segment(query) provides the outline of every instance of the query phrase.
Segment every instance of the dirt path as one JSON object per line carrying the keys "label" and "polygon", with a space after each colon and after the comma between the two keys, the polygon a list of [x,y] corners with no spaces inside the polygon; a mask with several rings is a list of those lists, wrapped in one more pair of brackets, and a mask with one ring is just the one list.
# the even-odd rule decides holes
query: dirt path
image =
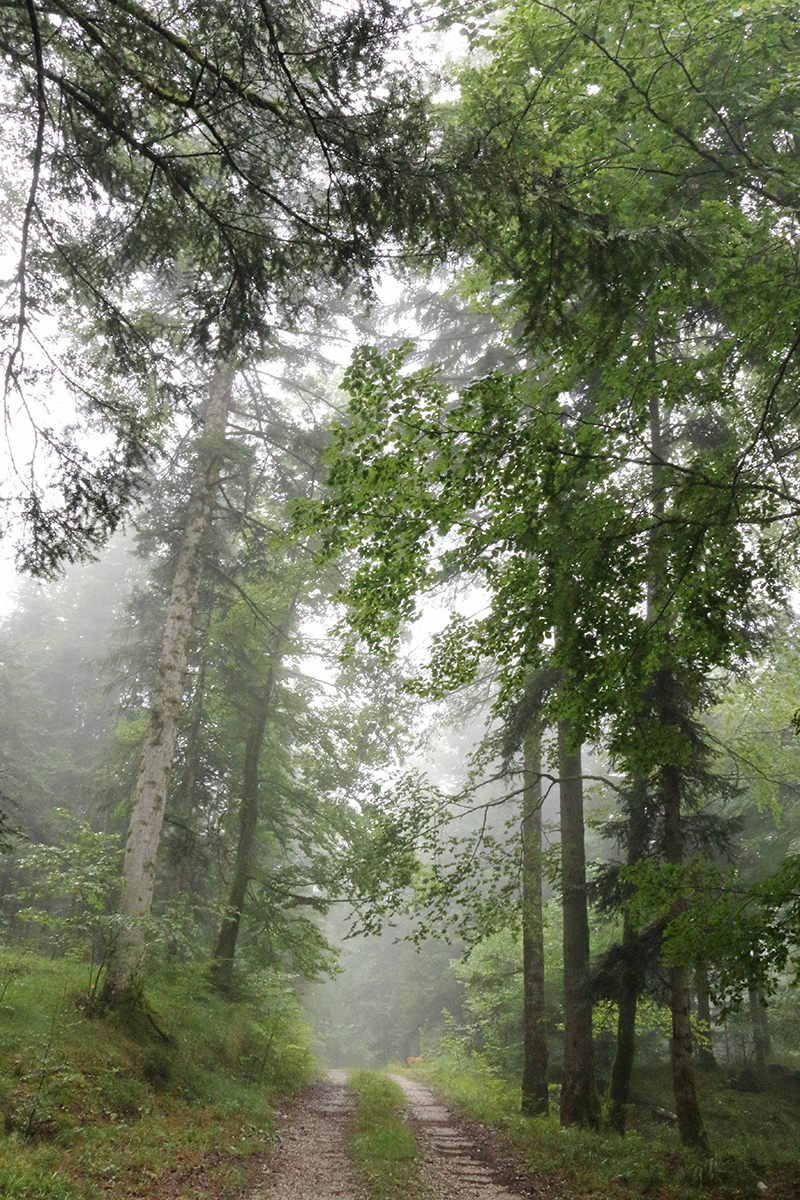
{"label": "dirt path", "polygon": [[508,1167],[498,1162],[486,1144],[480,1144],[475,1137],[430,1090],[417,1082],[394,1074],[393,1078],[403,1090],[409,1103],[410,1117],[424,1155],[423,1180],[437,1200],[519,1200],[520,1195],[530,1195],[530,1189],[520,1190],[509,1188],[503,1178],[508,1172]]}
{"label": "dirt path", "polygon": [[[325,1200],[333,1196],[343,1200],[366,1200],[367,1194],[358,1181],[346,1155],[345,1141],[352,1102],[344,1071],[332,1071],[308,1093],[287,1122],[262,1183],[250,1195],[248,1200]],[[426,1196],[433,1200],[517,1200],[520,1195],[530,1195],[530,1189],[511,1190],[500,1181],[503,1168],[492,1162],[485,1146],[466,1133],[456,1118],[424,1086],[400,1076],[393,1076],[408,1098],[408,1116],[420,1144],[422,1156],[421,1174]]]}
{"label": "dirt path", "polygon": [[344,1071],[330,1071],[325,1079],[316,1084],[292,1113],[291,1120],[280,1133],[278,1146],[266,1170],[263,1183],[250,1195],[249,1200],[325,1200],[329,1197],[338,1197],[342,1200],[365,1200],[366,1193],[356,1182],[345,1151],[345,1138],[352,1102]]}

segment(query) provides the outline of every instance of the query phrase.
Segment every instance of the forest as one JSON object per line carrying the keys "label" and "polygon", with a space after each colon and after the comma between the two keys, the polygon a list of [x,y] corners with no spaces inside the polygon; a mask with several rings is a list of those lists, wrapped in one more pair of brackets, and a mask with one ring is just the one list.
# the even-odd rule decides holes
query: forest
{"label": "forest", "polygon": [[[800,16],[777,0],[526,0],[511,6],[456,0],[7,0],[1,5],[0,370],[4,395],[0,540],[5,585],[0,624],[0,1198],[243,1196],[272,1151],[278,1114],[326,1067],[379,1071],[398,1063],[493,1129],[563,1197],[794,1197],[800,1194],[800,604]],[[427,1194],[383,1179],[374,1197]]]}

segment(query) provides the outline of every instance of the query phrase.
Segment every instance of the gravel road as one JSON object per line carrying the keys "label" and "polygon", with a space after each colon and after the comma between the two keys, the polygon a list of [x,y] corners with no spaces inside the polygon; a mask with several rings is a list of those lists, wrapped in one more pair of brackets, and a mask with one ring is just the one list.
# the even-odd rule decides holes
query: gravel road
{"label": "gravel road", "polygon": [[[310,1091],[287,1120],[262,1183],[250,1195],[248,1200],[323,1200],[335,1196],[343,1200],[367,1200],[367,1194],[350,1165],[344,1146],[352,1103],[344,1071],[332,1071]],[[530,1195],[532,1189],[512,1190],[500,1181],[501,1170],[475,1138],[466,1133],[457,1118],[423,1085],[401,1076],[393,1076],[408,1098],[407,1115],[415,1131],[422,1153],[421,1175],[425,1196],[433,1200],[514,1200],[521,1195]]]}
{"label": "gravel road", "polygon": [[338,1197],[342,1200],[366,1200],[367,1193],[357,1183],[345,1151],[345,1139],[352,1102],[345,1073],[341,1071],[330,1071],[325,1079],[316,1084],[293,1111],[284,1129],[279,1132],[279,1143],[266,1169],[264,1182],[250,1195],[249,1200],[326,1200],[330,1197]]}

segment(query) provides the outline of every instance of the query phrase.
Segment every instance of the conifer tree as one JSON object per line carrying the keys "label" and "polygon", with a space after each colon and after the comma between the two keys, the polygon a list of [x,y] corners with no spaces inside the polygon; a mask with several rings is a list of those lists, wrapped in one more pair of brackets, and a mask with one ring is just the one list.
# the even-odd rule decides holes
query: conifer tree
{"label": "conifer tree", "polygon": [[[265,350],[277,330],[324,307],[329,280],[359,289],[374,266],[380,237],[408,230],[424,212],[426,106],[416,80],[385,65],[385,51],[400,34],[405,17],[394,6],[370,1],[342,13],[313,1],[291,6],[233,0],[200,8],[124,0],[56,0],[44,7],[17,0],[0,10],[0,40],[7,207],[4,235],[17,264],[6,291],[1,327],[5,415],[16,441],[6,510],[19,534],[20,565],[43,575],[101,545],[132,502],[171,415],[202,406],[175,366],[179,354],[212,376],[222,328],[235,329],[239,362]],[[48,417],[45,402],[54,388],[61,394],[59,422]]]}

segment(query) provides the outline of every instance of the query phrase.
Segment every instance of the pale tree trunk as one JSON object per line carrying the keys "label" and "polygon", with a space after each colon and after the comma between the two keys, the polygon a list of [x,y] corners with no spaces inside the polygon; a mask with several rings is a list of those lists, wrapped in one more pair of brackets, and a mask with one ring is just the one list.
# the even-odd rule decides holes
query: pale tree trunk
{"label": "pale tree trunk", "polygon": [[205,560],[224,451],[224,440],[232,394],[233,368],[223,362],[214,372],[206,401],[196,471],[174,577],[150,708],[150,714],[140,761],[133,808],[127,838],[118,911],[124,922],[116,943],[105,986],[106,999],[113,1001],[140,988],[146,952],[146,925],[152,905],[157,858],[179,718]]}
{"label": "pale tree trunk", "polygon": [[547,1074],[548,1056],[545,1005],[545,983],[542,884],[542,780],[541,776],[542,732],[538,719],[534,717],[523,741],[524,765],[522,832],[522,907],[524,1006],[524,1061],[522,1079],[521,1112],[529,1116],[547,1114],[549,1110]]}
{"label": "pale tree trunk", "polygon": [[595,1076],[591,999],[588,990],[590,947],[586,887],[582,771],[580,749],[576,752],[570,748],[571,723],[567,720],[559,722],[558,731],[562,881],[564,975],[564,1078],[561,1091],[560,1118],[562,1125],[575,1125],[596,1129],[600,1127],[601,1111]]}

